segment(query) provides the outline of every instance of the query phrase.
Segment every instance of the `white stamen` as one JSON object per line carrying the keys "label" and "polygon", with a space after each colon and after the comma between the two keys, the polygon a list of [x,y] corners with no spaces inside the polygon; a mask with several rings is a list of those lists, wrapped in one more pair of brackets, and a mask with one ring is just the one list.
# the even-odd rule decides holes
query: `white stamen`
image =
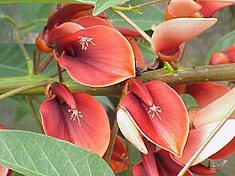
{"label": "white stamen", "polygon": [[156,114],[161,121],[162,119],[159,114],[160,113],[162,113],[162,108],[161,110],[160,106],[157,106],[153,104],[150,108],[149,106],[148,113],[149,117],[151,118],[155,117]]}
{"label": "white stamen", "polygon": [[81,126],[80,118],[84,117],[83,116],[80,110],[79,112],[77,109],[68,109],[68,112],[72,112],[71,117],[70,115],[70,120],[75,121],[77,118],[80,128]]}
{"label": "white stamen", "polygon": [[93,38],[87,37],[80,37],[79,41],[77,41],[81,44],[82,50],[87,50],[87,49],[89,45],[89,43],[94,46],[95,45],[96,45],[93,41],[92,42]]}

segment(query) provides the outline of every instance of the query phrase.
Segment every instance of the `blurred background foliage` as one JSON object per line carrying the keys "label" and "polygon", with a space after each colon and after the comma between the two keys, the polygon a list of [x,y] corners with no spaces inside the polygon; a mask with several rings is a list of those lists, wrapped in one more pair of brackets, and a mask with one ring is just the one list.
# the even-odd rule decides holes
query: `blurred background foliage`
{"label": "blurred background foliage", "polygon": [[[42,29],[46,22],[51,10],[56,7],[56,4],[42,4],[36,3],[32,4],[26,3],[20,4],[1,4],[0,7],[0,63],[0,77],[18,76],[27,74],[24,57],[15,39],[15,28],[12,22],[17,24],[21,29],[20,34],[24,44],[31,58],[33,57],[34,45],[35,38]],[[211,54],[215,52],[226,48],[235,42],[235,6],[232,6],[219,11],[216,15],[218,22],[215,26],[203,34],[187,43],[186,49],[183,58],[182,65],[193,66],[206,65]],[[0,123],[9,129],[19,129],[42,133],[35,116],[39,117],[38,109],[40,105],[37,101],[32,101],[34,108],[35,106],[36,114],[29,106],[32,97],[24,96],[17,96],[7,98],[0,102]],[[159,3],[159,4],[141,8],[142,15],[135,13],[126,13],[130,18],[144,30],[149,30],[152,24],[158,24],[164,20],[164,9],[167,3]],[[115,104],[117,103],[117,99],[104,97],[96,97],[105,107],[107,109],[110,119],[113,119],[115,115]],[[234,175],[235,171],[235,157],[234,155],[228,159],[227,165],[223,166],[223,171],[217,175]],[[115,25],[128,27],[130,26],[111,11],[106,11],[109,17],[109,21]],[[140,45],[146,59],[152,60],[156,57],[147,44],[140,41]],[[139,152],[132,146],[130,147],[131,157],[131,164],[133,165],[140,160]],[[56,72],[56,65],[53,61],[43,74],[50,75]],[[146,2],[147,0],[132,1],[129,3],[135,5],[138,3]],[[129,171],[125,171],[116,175],[123,176]],[[43,100],[44,96],[38,97]],[[15,176],[20,174],[14,173]]]}

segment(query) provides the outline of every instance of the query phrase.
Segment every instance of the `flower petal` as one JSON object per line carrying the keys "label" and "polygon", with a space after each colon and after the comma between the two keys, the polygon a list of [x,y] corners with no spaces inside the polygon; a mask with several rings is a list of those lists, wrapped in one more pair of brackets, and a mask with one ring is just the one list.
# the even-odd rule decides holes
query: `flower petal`
{"label": "flower petal", "polygon": [[[198,157],[193,163],[192,165],[195,165],[201,162],[217,152],[224,147],[234,138],[235,134],[235,120],[231,119],[226,122],[223,126],[216,134],[205,148]],[[201,127],[190,131],[189,135],[183,154],[181,158],[175,156],[174,159],[178,162],[184,164],[186,164],[191,158],[198,149],[213,130],[215,129],[219,122],[214,122],[214,123],[207,125]]]}
{"label": "flower petal", "polygon": [[77,18],[72,20],[72,22],[76,23],[84,27],[84,28],[88,28],[99,25],[110,27],[114,29],[116,29],[115,27],[106,21],[100,18],[96,17],[89,16],[85,16],[83,17]]}
{"label": "flower petal", "polygon": [[104,109],[94,98],[89,95],[81,92],[72,93],[76,101],[76,104],[79,115],[75,118],[71,115],[70,108],[65,104],[60,104],[53,98],[49,99],[42,103],[40,110],[43,122],[43,127],[46,135],[52,136],[60,139],[68,141],[88,150],[92,151],[101,156],[103,155],[107,148],[109,143],[110,135],[110,129],[109,125],[108,118]]}
{"label": "flower petal", "polygon": [[205,17],[210,17],[214,15],[217,11],[225,7],[235,4],[234,0],[217,0],[213,2],[214,1],[207,1],[197,0],[198,4],[199,4],[203,7],[202,8],[200,11],[204,16]]}
{"label": "flower petal", "polygon": [[160,52],[166,55],[170,55],[178,52],[179,50],[179,46],[183,43],[199,35],[203,32],[205,31],[215,24],[217,20],[216,18],[177,18],[175,19],[169,20],[162,23],[156,26],[151,27],[154,31],[154,32],[151,39],[152,43],[152,47],[153,51],[157,54]]}
{"label": "flower petal", "polygon": [[[68,35],[58,41],[57,46],[56,46],[60,51],[68,49],[74,51],[62,54],[58,61],[60,66],[65,68],[68,72],[71,77],[77,82],[85,85],[97,87],[109,86],[120,82],[127,79],[135,76],[134,54],[130,45],[128,41],[117,31],[109,27],[103,26],[97,26],[91,28],[80,30],[75,34]],[[74,41],[70,43],[66,43],[71,36]]]}
{"label": "flower petal", "polygon": [[188,17],[190,16],[194,13],[200,10],[201,8],[201,6],[199,4],[192,0],[171,0],[169,4],[167,10],[168,8],[168,13],[175,17]]}
{"label": "flower petal", "polygon": [[[171,157],[169,152],[162,150],[158,150],[160,151],[155,152],[155,157],[157,164],[160,175],[161,176],[170,176],[177,175],[183,168],[183,166],[173,161]],[[188,171],[183,175],[186,176],[193,176],[191,172],[189,171]]]}
{"label": "flower petal", "polygon": [[[147,176],[148,174],[146,171],[146,170],[143,164],[143,161],[139,162],[133,166],[132,170],[133,174],[133,176]],[[158,176],[160,175],[156,175],[154,176]]]}
{"label": "flower petal", "polygon": [[210,159],[214,159],[215,160],[224,158],[230,155],[235,152],[235,138],[233,138],[232,141],[229,142],[226,146],[216,153],[214,155],[210,156]]}
{"label": "flower petal", "polygon": [[117,111],[117,122],[120,129],[120,130],[127,140],[131,142],[137,149],[143,153],[147,154],[148,152],[143,141],[142,137],[134,124],[131,119],[129,112],[123,107],[119,107],[119,108]]}
{"label": "flower petal", "polygon": [[[213,102],[207,106],[197,111],[196,112],[192,117],[192,121],[195,128],[198,128],[207,124],[211,124],[210,123],[222,120],[226,115],[235,105],[235,88],[234,88],[228,92]],[[232,117],[233,119],[235,116],[234,114]]]}
{"label": "flower petal", "polygon": [[196,100],[200,107],[201,108],[203,108],[211,103],[222,96],[230,90],[230,88],[224,85],[213,82],[205,82],[203,83],[198,83],[192,84],[187,87],[186,92],[187,93],[193,96]]}
{"label": "flower petal", "polygon": [[218,173],[218,171],[214,170],[210,169],[212,168],[207,167],[200,163],[194,166],[191,166],[190,169],[190,171],[196,174],[203,175],[213,175]]}
{"label": "flower petal", "polygon": [[149,140],[155,144],[177,155],[181,155],[186,141],[189,129],[189,118],[185,107],[182,101],[177,93],[171,88],[164,83],[159,81],[153,81],[145,85],[147,88],[153,100],[154,106],[150,107],[145,106],[132,92],[127,93],[123,98],[120,103],[120,105],[126,108],[130,113],[130,115],[137,127],[144,136]]}

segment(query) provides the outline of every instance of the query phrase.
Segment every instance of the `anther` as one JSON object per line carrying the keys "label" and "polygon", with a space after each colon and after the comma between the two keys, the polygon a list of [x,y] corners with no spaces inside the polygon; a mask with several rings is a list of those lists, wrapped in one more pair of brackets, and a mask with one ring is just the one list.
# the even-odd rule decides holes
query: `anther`
{"label": "anther", "polygon": [[89,45],[89,43],[92,45],[97,45],[92,41],[93,39],[94,38],[86,37],[79,37],[81,38],[77,41],[81,44],[82,50],[87,50],[87,49]]}
{"label": "anther", "polygon": [[148,113],[149,117],[152,118],[156,116],[154,115],[157,115],[160,121],[161,120],[162,122],[162,119],[159,114],[160,113],[162,113],[162,108],[161,110],[160,106],[157,106],[153,104],[150,108],[149,106]]}
{"label": "anther", "polygon": [[80,128],[81,126],[80,118],[84,117],[83,116],[80,110],[79,112],[77,109],[68,109],[69,114],[71,111],[72,113],[70,117],[70,120],[75,121],[77,118]]}

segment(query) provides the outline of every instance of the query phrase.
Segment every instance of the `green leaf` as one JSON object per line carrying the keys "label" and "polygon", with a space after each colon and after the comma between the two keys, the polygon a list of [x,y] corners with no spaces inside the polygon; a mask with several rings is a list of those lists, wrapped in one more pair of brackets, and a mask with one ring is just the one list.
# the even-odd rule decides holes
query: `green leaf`
{"label": "green leaf", "polygon": [[224,36],[217,41],[210,50],[207,55],[207,62],[209,62],[209,60],[212,54],[218,51],[222,51],[225,50],[235,42],[235,29],[234,31]]}
{"label": "green leaf", "polygon": [[93,176],[112,176],[114,175],[109,167],[102,158],[91,152],[85,150],[65,141],[61,140],[35,133],[23,131],[5,130],[0,130],[0,164],[4,166],[8,167],[18,172],[26,175],[35,176]]}
{"label": "green leaf", "polygon": [[199,109],[199,106],[195,99],[190,95],[188,94],[182,94],[180,95],[186,106],[188,110],[192,110]]}
{"label": "green leaf", "polygon": [[107,98],[109,97],[103,96],[95,96],[95,97],[100,103],[109,108],[112,110],[115,110],[115,108],[111,101]]}
{"label": "green leaf", "polygon": [[108,8],[117,4],[123,2],[123,0],[97,0],[95,6],[93,13],[95,15],[97,15],[101,13]]}
{"label": "green leaf", "polygon": [[[143,14],[140,14],[132,12],[126,12],[125,15],[126,15],[140,27],[144,30],[149,30],[153,24],[158,24],[164,21],[164,14],[157,5],[150,5],[152,6],[147,6],[139,9],[139,11]],[[113,25],[118,26],[120,26],[130,28],[129,24],[128,24],[121,18],[112,11],[107,11],[107,13],[113,24]],[[140,0],[138,1],[130,1],[130,5],[132,6],[136,5],[136,2],[139,4],[145,2],[145,0]],[[128,4],[125,5],[128,6]]]}

